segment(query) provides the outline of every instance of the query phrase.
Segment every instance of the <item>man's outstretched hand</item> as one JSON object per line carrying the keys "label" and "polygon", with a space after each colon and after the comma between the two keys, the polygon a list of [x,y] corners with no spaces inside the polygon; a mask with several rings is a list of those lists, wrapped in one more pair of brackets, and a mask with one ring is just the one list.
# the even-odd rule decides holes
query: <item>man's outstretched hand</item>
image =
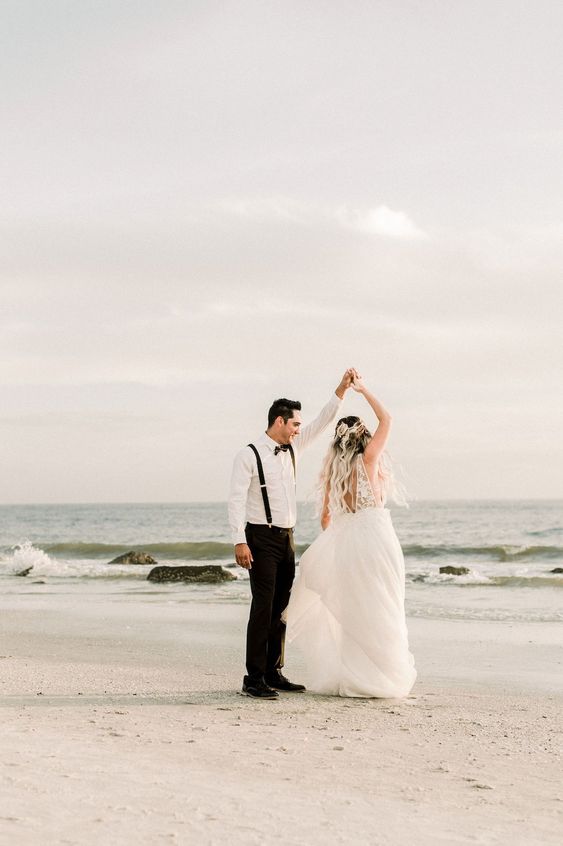
{"label": "man's outstretched hand", "polygon": [[335,392],[339,399],[343,399],[345,393],[351,385],[353,379],[356,372],[354,368],[348,368],[345,372]]}
{"label": "man's outstretched hand", "polygon": [[245,543],[235,544],[235,555],[237,564],[245,569],[250,570],[253,560],[251,552],[249,546]]}

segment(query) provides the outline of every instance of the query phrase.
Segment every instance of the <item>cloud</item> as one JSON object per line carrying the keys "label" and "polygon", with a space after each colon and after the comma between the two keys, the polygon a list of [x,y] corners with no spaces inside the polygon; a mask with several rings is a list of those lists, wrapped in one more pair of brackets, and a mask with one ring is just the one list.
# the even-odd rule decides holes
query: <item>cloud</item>
{"label": "cloud", "polygon": [[428,238],[427,234],[413,222],[406,212],[394,210],[385,205],[381,205],[365,210],[351,208],[345,205],[338,208],[320,206],[302,202],[286,197],[271,197],[267,198],[226,198],[219,200],[216,206],[221,212],[241,218],[256,220],[281,220],[303,225],[310,225],[323,222],[381,237],[406,240],[418,240]]}
{"label": "cloud", "polygon": [[413,222],[405,212],[394,210],[385,205],[380,205],[366,211],[361,211],[345,208],[338,211],[336,217],[343,225],[367,233],[390,238],[406,240],[417,240],[427,238],[427,234],[417,226]]}

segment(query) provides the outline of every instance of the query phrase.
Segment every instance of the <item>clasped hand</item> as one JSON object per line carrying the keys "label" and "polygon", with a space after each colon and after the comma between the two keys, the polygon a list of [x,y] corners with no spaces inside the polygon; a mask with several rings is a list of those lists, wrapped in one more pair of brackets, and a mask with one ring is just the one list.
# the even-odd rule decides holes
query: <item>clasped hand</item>
{"label": "clasped hand", "polygon": [[354,382],[357,378],[361,378],[355,368],[348,368],[343,375],[341,380],[335,392],[340,399],[343,399],[344,394],[350,387],[354,387]]}

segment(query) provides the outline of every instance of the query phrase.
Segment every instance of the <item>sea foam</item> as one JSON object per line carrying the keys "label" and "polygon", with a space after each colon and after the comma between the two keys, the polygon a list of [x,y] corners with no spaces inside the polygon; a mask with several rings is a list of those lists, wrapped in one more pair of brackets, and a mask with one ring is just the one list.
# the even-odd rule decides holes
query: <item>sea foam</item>
{"label": "sea foam", "polygon": [[35,548],[30,541],[27,540],[12,547],[12,551],[0,561],[0,566],[6,574],[16,575],[30,568],[37,572],[48,570],[53,563],[49,556],[41,549]]}

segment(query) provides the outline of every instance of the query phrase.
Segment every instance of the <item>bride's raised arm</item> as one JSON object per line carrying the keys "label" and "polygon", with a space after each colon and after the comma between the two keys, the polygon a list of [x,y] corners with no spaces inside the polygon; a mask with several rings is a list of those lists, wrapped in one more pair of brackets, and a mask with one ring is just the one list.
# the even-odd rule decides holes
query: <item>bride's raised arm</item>
{"label": "bride's raised arm", "polygon": [[376,464],[384,449],[390,433],[392,419],[390,415],[381,403],[366,387],[361,376],[356,371],[351,385],[354,390],[362,394],[376,415],[378,422],[378,426],[373,436],[367,445],[363,454],[364,463],[368,465],[372,465]]}

